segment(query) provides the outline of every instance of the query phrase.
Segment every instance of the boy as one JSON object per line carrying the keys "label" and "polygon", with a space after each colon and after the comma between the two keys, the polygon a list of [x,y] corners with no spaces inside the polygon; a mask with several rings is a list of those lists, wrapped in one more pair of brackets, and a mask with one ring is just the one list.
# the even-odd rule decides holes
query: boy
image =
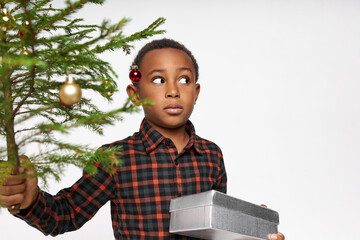
{"label": "boy", "polygon": [[[197,82],[198,78],[198,65],[191,52],[178,42],[167,39],[161,39],[147,44],[139,52],[134,61],[142,75],[141,81],[127,86],[128,95],[135,95],[134,101],[141,99],[150,99],[156,101],[153,106],[144,108],[145,117],[138,132],[128,138],[104,146],[122,146],[122,151],[119,155],[124,163],[118,168],[116,173],[111,175],[104,171],[101,165],[97,163],[98,173],[94,176],[85,175],[70,188],[62,190],[55,196],[37,190],[37,179],[24,181],[15,176],[8,181],[7,186],[0,187],[0,202],[6,206],[21,203],[21,212],[15,216],[23,219],[29,224],[37,228],[45,234],[55,235],[80,228],[87,221],[95,214],[100,207],[110,200],[114,234],[116,239],[191,239],[169,233],[169,204],[171,199],[179,196],[192,194],[214,189],[226,193],[226,174],[221,151],[215,144],[196,135],[192,123],[188,120],[192,112],[200,91],[200,86]],[[283,239],[281,235],[275,233],[271,239]]]}

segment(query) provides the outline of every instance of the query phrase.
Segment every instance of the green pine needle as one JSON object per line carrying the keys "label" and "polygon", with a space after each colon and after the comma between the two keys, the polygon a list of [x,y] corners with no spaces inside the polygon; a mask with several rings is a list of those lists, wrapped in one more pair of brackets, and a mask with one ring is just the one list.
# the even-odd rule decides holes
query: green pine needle
{"label": "green pine needle", "polygon": [[[143,100],[132,103],[132,96],[127,100],[121,108],[103,112],[91,99],[82,98],[80,102],[68,107],[61,105],[59,98],[59,88],[64,82],[66,74],[71,74],[78,85],[84,90],[89,89],[110,102],[112,99],[111,93],[118,91],[116,81],[118,76],[110,64],[99,57],[101,53],[112,51],[123,51],[127,53],[133,48],[132,43],[165,32],[157,29],[165,22],[165,18],[158,18],[146,28],[128,36],[123,34],[123,27],[129,22],[129,18],[123,18],[114,24],[107,21],[97,24],[86,24],[83,19],[72,17],[87,4],[103,4],[104,0],[88,0],[66,1],[65,9],[60,9],[50,0],[17,1],[3,0],[0,6],[8,8],[11,15],[16,17],[7,21],[0,19],[0,138],[5,140],[0,142],[0,160],[8,159],[8,161],[0,161],[0,185],[5,183],[7,178],[16,166],[21,164],[26,167],[36,169],[36,176],[43,179],[45,185],[49,176],[60,181],[61,175],[68,164],[76,165],[91,174],[96,174],[95,162],[100,163],[111,175],[121,163],[119,156],[120,148],[94,149],[84,145],[64,142],[59,136],[71,134],[71,130],[82,127],[100,135],[104,133],[104,128],[122,120],[124,113],[139,112],[139,106],[154,104],[148,100]],[[27,146],[34,143],[40,146],[42,150],[38,153],[29,156],[30,161],[26,163],[20,163],[19,153]],[[36,122],[29,127],[24,127],[29,121]],[[19,31],[23,34],[21,38],[17,35]]]}

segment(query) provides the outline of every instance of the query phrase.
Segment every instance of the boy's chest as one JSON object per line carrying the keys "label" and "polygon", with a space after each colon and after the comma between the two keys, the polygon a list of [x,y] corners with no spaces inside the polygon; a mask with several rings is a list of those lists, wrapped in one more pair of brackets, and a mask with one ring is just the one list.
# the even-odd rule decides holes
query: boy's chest
{"label": "boy's chest", "polygon": [[123,163],[118,172],[116,179],[116,189],[118,193],[118,198],[125,199],[136,199],[141,202],[152,201],[156,198],[159,200],[168,200],[179,196],[192,194],[210,190],[216,182],[219,172],[219,167],[217,161],[217,156],[213,156],[210,153],[200,154],[190,149],[178,155],[176,149],[163,146],[153,151],[148,154],[129,150],[129,154],[124,154],[121,158]]}

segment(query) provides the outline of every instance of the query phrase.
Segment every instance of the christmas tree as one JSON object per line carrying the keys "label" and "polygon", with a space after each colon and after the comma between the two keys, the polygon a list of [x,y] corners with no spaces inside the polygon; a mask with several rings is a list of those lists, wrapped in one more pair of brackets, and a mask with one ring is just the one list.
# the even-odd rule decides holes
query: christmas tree
{"label": "christmas tree", "polygon": [[[121,50],[128,54],[132,48],[131,42],[165,32],[157,29],[166,19],[160,18],[155,21],[145,29],[126,37],[122,31],[123,26],[130,20],[124,18],[114,25],[105,20],[100,25],[86,25],[82,19],[71,17],[87,4],[102,4],[105,0],[91,0],[65,1],[66,7],[59,9],[49,0],[1,0],[0,7],[0,118],[1,125],[0,130],[0,185],[5,183],[7,177],[15,172],[19,165],[36,170],[36,177],[40,177],[45,183],[48,176],[54,176],[58,181],[62,171],[67,164],[72,164],[82,168],[92,175],[97,171],[92,162],[98,161],[111,173],[120,163],[115,155],[121,150],[116,148],[102,149],[93,149],[85,145],[75,144],[58,139],[59,133],[67,135],[72,128],[84,127],[102,135],[104,127],[112,124],[121,118],[122,113],[137,111],[139,105],[151,103],[145,100],[134,103],[129,98],[122,107],[111,111],[103,111],[91,100],[81,96],[81,90],[92,91],[111,102],[113,92],[117,91],[116,79],[117,75],[109,63],[100,59],[99,55],[108,51]],[[39,153],[28,156],[29,160],[21,161],[25,146],[32,144],[42,145],[42,149]]]}

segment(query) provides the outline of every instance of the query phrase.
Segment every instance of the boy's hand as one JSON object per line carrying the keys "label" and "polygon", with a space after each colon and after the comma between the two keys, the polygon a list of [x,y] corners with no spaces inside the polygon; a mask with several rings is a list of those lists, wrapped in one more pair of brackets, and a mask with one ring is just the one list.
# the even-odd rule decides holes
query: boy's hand
{"label": "boy's hand", "polygon": [[[271,240],[285,240],[285,236],[280,232],[277,232],[279,233],[268,234],[268,239]],[[261,204],[262,207],[266,207],[266,208],[268,207],[264,204]]]}
{"label": "boy's hand", "polygon": [[269,240],[285,240],[285,236],[281,233],[279,232],[276,234],[269,234],[268,236]]}
{"label": "boy's hand", "polygon": [[[11,209],[18,204],[20,204],[20,209],[25,209],[30,207],[35,201],[39,193],[37,184],[38,182],[37,178],[29,177],[34,174],[34,169],[25,169],[22,167],[18,167],[18,175],[13,175],[8,178],[6,183],[2,186],[0,186],[0,205],[4,206]],[[20,176],[20,174],[24,174],[30,176],[26,178]],[[22,160],[27,160],[27,157],[22,157]]]}

